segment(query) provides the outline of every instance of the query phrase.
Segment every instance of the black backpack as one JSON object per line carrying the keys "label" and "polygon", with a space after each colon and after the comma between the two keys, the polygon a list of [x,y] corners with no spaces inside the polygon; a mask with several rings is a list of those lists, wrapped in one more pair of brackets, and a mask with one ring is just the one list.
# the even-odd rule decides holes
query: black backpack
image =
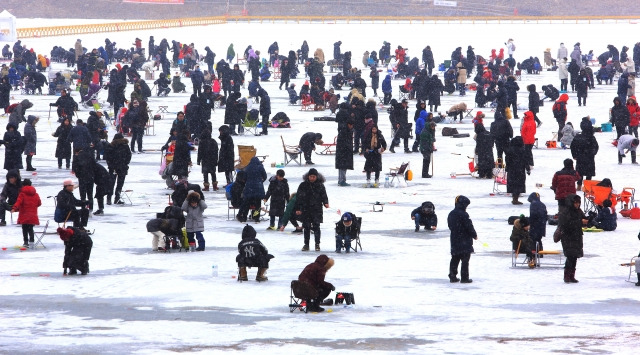
{"label": "black backpack", "polygon": [[558,119],[559,118],[563,118],[564,114],[564,103],[559,102],[555,102],[552,109],[554,117],[554,118]]}

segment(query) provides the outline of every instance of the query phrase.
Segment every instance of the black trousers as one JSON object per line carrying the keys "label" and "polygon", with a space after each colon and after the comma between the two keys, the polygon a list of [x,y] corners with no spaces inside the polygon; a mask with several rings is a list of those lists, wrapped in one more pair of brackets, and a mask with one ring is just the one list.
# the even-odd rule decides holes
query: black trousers
{"label": "black trousers", "polygon": [[464,253],[462,254],[452,255],[450,263],[450,270],[449,277],[456,277],[457,273],[458,266],[461,260],[462,261],[461,272],[461,280],[469,280],[469,267],[470,253]]}
{"label": "black trousers", "polygon": [[315,242],[316,244],[320,244],[321,235],[320,224],[318,223],[308,222],[304,222],[303,225],[304,244],[309,245],[311,229],[312,230],[314,231],[314,236]]}
{"label": "black trousers", "polygon": [[566,258],[565,265],[565,269],[575,270],[576,269],[577,261],[577,257],[571,257],[567,256]]}

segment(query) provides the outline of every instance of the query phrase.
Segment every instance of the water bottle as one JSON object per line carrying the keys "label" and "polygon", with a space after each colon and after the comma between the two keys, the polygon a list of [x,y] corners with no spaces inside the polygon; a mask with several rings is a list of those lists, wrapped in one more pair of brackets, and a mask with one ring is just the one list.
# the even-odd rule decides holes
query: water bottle
{"label": "water bottle", "polygon": [[212,264],[212,277],[218,277],[218,266],[214,264],[213,266]]}
{"label": "water bottle", "polygon": [[390,187],[389,178],[387,175],[385,178],[384,188],[388,188]]}

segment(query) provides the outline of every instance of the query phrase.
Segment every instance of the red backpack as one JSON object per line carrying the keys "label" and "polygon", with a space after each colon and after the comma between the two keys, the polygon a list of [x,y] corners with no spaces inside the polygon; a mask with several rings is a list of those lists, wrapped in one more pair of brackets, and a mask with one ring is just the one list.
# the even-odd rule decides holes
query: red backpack
{"label": "red backpack", "polygon": [[12,104],[5,108],[5,112],[6,114],[10,114],[15,108],[16,107],[18,106],[18,103],[13,103],[15,104]]}

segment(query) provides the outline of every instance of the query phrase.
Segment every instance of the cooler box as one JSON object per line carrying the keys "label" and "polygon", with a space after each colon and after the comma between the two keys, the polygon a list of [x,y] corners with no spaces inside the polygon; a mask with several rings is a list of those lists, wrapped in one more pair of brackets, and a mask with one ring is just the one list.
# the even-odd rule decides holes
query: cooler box
{"label": "cooler box", "polygon": [[601,126],[602,132],[612,132],[612,124],[608,122],[606,123],[602,123]]}

